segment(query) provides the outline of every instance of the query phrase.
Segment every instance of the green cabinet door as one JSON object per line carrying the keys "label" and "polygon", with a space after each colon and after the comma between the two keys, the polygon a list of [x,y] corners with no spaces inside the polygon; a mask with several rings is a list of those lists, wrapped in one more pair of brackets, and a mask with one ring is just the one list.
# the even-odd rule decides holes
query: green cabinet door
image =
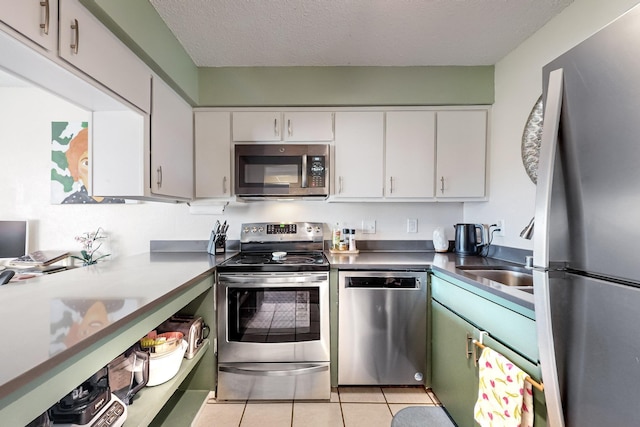
{"label": "green cabinet door", "polygon": [[473,416],[473,410],[478,391],[478,371],[474,363],[472,352],[474,345],[468,337],[477,338],[478,331],[469,323],[433,299],[431,303],[432,347],[431,361],[432,365],[432,388],[434,392],[459,427],[472,427],[476,425]]}

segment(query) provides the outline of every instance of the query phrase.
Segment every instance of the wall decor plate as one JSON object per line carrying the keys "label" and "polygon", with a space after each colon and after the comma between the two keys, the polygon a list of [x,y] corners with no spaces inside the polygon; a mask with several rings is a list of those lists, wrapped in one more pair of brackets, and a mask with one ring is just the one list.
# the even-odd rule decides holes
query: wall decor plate
{"label": "wall decor plate", "polygon": [[537,174],[539,154],[543,127],[543,101],[541,95],[534,105],[528,117],[522,136],[521,151],[523,164],[528,175],[535,185],[537,182]]}

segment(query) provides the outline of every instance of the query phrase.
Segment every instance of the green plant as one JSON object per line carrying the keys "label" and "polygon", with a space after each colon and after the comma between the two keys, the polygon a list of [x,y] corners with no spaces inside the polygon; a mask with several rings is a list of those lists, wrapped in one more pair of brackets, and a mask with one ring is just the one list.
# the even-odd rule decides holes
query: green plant
{"label": "green plant", "polygon": [[97,252],[102,245],[101,240],[106,239],[106,235],[103,234],[104,230],[99,226],[95,232],[85,232],[81,235],[75,237],[75,240],[81,243],[83,248],[80,252],[81,256],[72,255],[71,257],[82,261],[84,266],[92,265],[97,263],[97,261],[111,255],[109,254],[105,254],[99,255]]}

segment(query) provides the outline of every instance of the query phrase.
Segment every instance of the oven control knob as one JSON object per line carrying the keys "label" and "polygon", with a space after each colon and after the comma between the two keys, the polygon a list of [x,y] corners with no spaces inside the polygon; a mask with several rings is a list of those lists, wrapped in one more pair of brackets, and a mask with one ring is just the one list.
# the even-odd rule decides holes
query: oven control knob
{"label": "oven control knob", "polygon": [[243,231],[244,233],[248,233],[249,232],[249,228],[248,227],[244,227]]}
{"label": "oven control knob", "polygon": [[316,226],[316,232],[319,233],[321,232],[321,228],[320,226]]}
{"label": "oven control knob", "polygon": [[251,232],[253,233],[257,232],[257,227],[253,226],[255,227],[252,227]]}
{"label": "oven control knob", "polygon": [[308,226],[306,229],[307,233],[312,233],[313,229],[311,226]]}
{"label": "oven control knob", "polygon": [[264,228],[263,227],[259,227],[258,230],[260,233],[264,232]]}

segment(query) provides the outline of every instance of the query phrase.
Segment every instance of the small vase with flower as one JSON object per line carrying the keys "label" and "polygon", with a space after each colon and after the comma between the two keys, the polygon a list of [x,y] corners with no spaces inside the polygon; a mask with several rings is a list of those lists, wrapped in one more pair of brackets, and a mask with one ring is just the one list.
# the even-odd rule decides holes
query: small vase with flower
{"label": "small vase with flower", "polygon": [[98,251],[103,244],[103,240],[107,238],[102,228],[98,227],[97,231],[89,232],[85,232],[80,235],[75,237],[75,240],[82,244],[83,249],[79,252],[81,256],[72,255],[71,257],[79,260],[83,262],[83,266],[86,266],[96,264],[101,259],[110,256],[110,254],[99,254]]}

